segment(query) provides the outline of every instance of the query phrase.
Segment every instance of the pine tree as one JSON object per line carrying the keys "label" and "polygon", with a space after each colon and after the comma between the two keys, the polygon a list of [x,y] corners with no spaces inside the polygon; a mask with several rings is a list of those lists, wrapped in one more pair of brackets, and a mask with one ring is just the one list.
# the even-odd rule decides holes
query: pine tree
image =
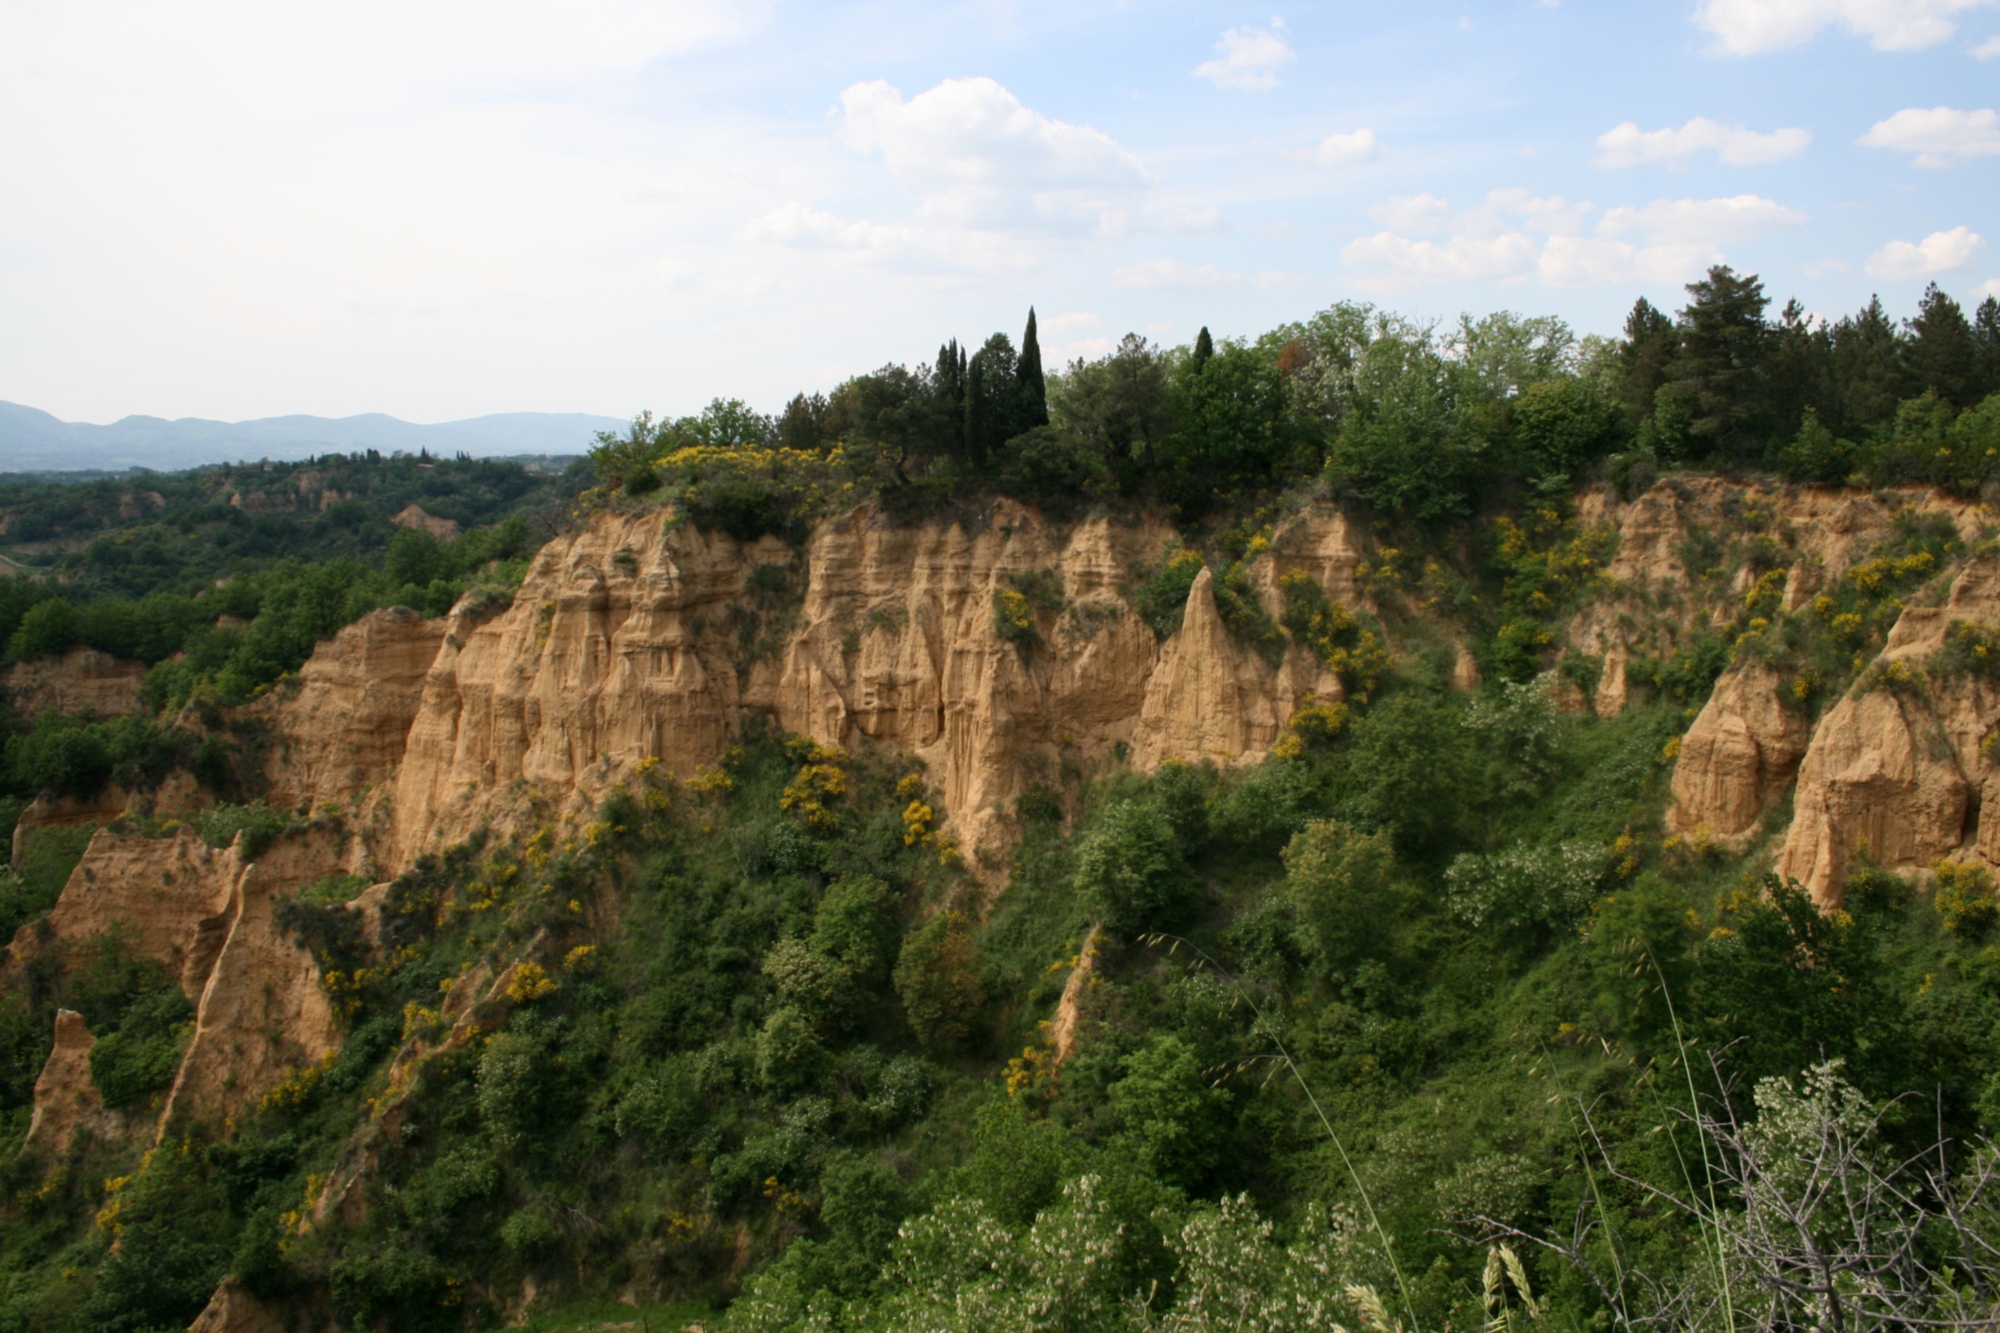
{"label": "pine tree", "polygon": [[1768,300],[1756,275],[1738,275],[1726,265],[1715,265],[1702,280],[1686,285],[1691,299],[1679,317],[1680,344],[1672,375],[1694,410],[1689,432],[1711,448],[1743,454],[1749,450],[1761,411],[1770,331],[1763,317]]}
{"label": "pine tree", "polygon": [[1981,402],[1987,396],[2000,391],[2000,301],[1990,294],[1982,301],[1973,318],[1973,333],[1978,352],[1976,394]]}
{"label": "pine tree", "polygon": [[1655,396],[1665,380],[1675,352],[1676,336],[1671,318],[1641,296],[1636,302],[1625,323],[1623,343],[1619,346],[1620,396],[1630,420],[1636,424],[1652,416]]}
{"label": "pine tree", "polygon": [[1214,345],[1209,329],[1204,325],[1200,330],[1193,349],[1193,365],[1197,372],[1214,356]]}
{"label": "pine tree", "polygon": [[1031,305],[1015,370],[1019,415],[1015,434],[1049,424],[1044,375],[1038,341],[1036,313]]}
{"label": "pine tree", "polygon": [[1904,345],[1904,361],[1911,391],[1919,393],[1927,389],[1958,408],[1971,407],[1977,400],[1979,351],[1972,327],[1958,303],[1932,282],[1921,297],[1918,316],[1905,322],[1908,337]]}
{"label": "pine tree", "polygon": [[1822,408],[1830,396],[1831,340],[1824,321],[1815,322],[1797,300],[1788,300],[1773,331],[1767,388],[1770,430],[1774,439],[1788,439],[1800,429],[1807,414]]}
{"label": "pine tree", "polygon": [[1901,340],[1896,326],[1884,311],[1877,295],[1857,315],[1842,319],[1832,331],[1833,412],[1826,423],[1836,436],[1855,438],[1868,427],[1889,424],[1904,393]]}

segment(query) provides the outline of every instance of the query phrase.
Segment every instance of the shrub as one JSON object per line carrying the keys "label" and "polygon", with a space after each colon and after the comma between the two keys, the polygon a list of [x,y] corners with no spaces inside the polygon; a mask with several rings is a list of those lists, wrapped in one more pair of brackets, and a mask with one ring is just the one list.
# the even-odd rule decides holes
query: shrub
{"label": "shrub", "polygon": [[1139,800],[1120,800],[1108,805],[1077,848],[1075,880],[1078,893],[1109,930],[1128,937],[1181,926],[1200,901],[1200,889],[1186,868],[1173,824],[1157,803]]}
{"label": "shrub", "polygon": [[1110,1086],[1108,1095],[1126,1135],[1140,1159],[1164,1183],[1190,1189],[1197,1187],[1214,1169],[1228,1129],[1227,1112],[1233,1098],[1206,1075],[1195,1051],[1177,1036],[1164,1034],[1122,1061],[1123,1077]]}
{"label": "shrub", "polygon": [[120,1109],[140,1103],[151,1093],[168,1085],[175,1075],[194,1010],[177,984],[171,984],[131,1005],[117,1030],[100,1037],[89,1051],[91,1076],[107,1108]]}
{"label": "shrub", "polygon": [[757,1035],[755,1045],[758,1075],[765,1085],[780,1093],[816,1082],[827,1067],[827,1054],[811,1018],[794,1005],[780,1004],[772,1010]]}
{"label": "shrub", "polygon": [[905,937],[893,978],[909,1025],[926,1048],[943,1054],[965,1046],[987,1001],[984,978],[970,930],[961,914],[950,910],[939,912]]}
{"label": "shrub", "polygon": [[1132,599],[1135,609],[1160,638],[1169,637],[1179,629],[1192,586],[1205,564],[1201,554],[1192,548],[1173,548],[1170,543],[1159,563],[1139,569]]}
{"label": "shrub", "polygon": [[1286,631],[1341,680],[1343,687],[1358,699],[1366,701],[1393,663],[1378,633],[1337,602],[1332,601],[1314,578],[1300,570],[1280,577],[1279,587],[1285,605],[1280,620]]}
{"label": "shrub", "polygon": [[1290,841],[1284,853],[1286,872],[1283,895],[1295,911],[1300,946],[1329,973],[1344,972],[1369,955],[1379,942],[1383,923],[1394,917],[1396,861],[1390,839],[1384,834],[1366,834],[1342,823],[1320,820],[1310,823]]}

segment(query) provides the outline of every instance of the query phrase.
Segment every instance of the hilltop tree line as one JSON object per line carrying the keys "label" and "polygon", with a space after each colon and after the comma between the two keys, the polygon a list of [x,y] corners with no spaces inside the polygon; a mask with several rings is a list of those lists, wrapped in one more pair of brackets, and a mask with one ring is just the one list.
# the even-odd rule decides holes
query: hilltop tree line
{"label": "hilltop tree line", "polygon": [[[1687,288],[1687,304],[1671,315],[1640,298],[1619,340],[1577,336],[1561,319],[1501,313],[1441,326],[1349,301],[1251,340],[1214,339],[1205,327],[1191,346],[1164,348],[1130,334],[1110,353],[1045,377],[1032,311],[1019,348],[998,332],[970,355],[953,339],[926,365],[891,364],[822,393],[796,395],[775,417],[720,399],[699,415],[661,423],[643,416],[626,437],[601,436],[593,458],[600,482],[636,494],[676,486],[696,519],[740,532],[797,530],[815,501],[840,483],[871,488],[905,512],[993,490],[1060,511],[1112,498],[1161,500],[1185,520],[1323,474],[1340,491],[1397,518],[1432,523],[1471,514],[1480,495],[1499,505],[1527,490],[1565,489],[1592,472],[1631,485],[1673,466],[1779,471],[1791,481],[1937,484],[1977,493],[1999,465],[2000,303],[1989,297],[1971,314],[1933,284],[1911,319],[1894,321],[1878,301],[1836,322],[1812,317],[1791,300],[1772,319],[1760,279],[1718,265]],[[780,452],[788,465],[751,477],[742,465],[743,450]],[[828,467],[826,486],[806,486],[798,473],[816,460]]]}

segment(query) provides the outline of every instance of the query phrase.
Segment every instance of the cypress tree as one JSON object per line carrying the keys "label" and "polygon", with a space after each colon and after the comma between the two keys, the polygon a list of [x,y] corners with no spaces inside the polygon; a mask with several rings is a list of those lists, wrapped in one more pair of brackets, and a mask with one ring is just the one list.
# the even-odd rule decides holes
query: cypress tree
{"label": "cypress tree", "polygon": [[1199,331],[1194,347],[1192,359],[1195,371],[1199,372],[1214,355],[1214,345],[1209,329],[1204,324]]}
{"label": "cypress tree", "polygon": [[1036,313],[1031,305],[1015,370],[1020,414],[1015,434],[1049,424],[1044,376],[1038,341]]}
{"label": "cypress tree", "polygon": [[997,458],[1001,445],[1015,433],[1017,383],[1016,355],[1011,342],[1004,333],[996,333],[968,360],[965,377],[965,461],[974,474],[983,474]]}
{"label": "cypress tree", "polygon": [[938,425],[940,450],[955,459],[964,460],[966,455],[967,385],[967,354],[954,338],[940,348],[931,384]]}

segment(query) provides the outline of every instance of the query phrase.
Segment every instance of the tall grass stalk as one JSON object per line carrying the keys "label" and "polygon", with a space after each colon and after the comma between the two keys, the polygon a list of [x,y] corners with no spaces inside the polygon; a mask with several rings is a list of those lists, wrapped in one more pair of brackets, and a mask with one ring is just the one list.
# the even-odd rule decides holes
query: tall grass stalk
{"label": "tall grass stalk", "polygon": [[[1560,1094],[1579,1147],[1579,1153],[1593,1205],[1602,1221],[1612,1264],[1617,1296],[1616,1318],[1620,1324],[1629,1326],[1628,1301],[1626,1293],[1626,1281],[1618,1239],[1612,1216],[1605,1203],[1591,1159],[1590,1142],[1596,1139],[1595,1127],[1591,1123],[1581,1095],[1561,1090]],[[1557,1067],[1554,1057],[1545,1044],[1541,1044],[1542,1055],[1552,1071]],[[1574,1112],[1569,1105],[1573,1094],[1575,1101]],[[1590,1137],[1586,1140],[1585,1125],[1590,1128]],[[1577,1115],[1582,1115],[1583,1123],[1578,1124]]]}
{"label": "tall grass stalk", "polygon": [[[1678,1020],[1664,972],[1649,946],[1645,953],[1659,980],[1661,995],[1669,1016],[1690,1100],[1690,1111],[1696,1130],[1704,1167],[1704,1185],[1709,1201],[1708,1214],[1698,1220],[1705,1247],[1710,1251],[1719,1282],[1726,1328],[1733,1333],[1736,1325],[1732,1290],[1726,1254],[1726,1240],[1721,1231],[1719,1206],[1714,1187],[1714,1169],[1709,1150],[1708,1133],[1699,1109],[1698,1097],[1693,1081],[1689,1047]],[[1680,1158],[1679,1145],[1669,1128],[1669,1137],[1674,1143],[1676,1158]],[[1683,1159],[1682,1167],[1684,1176],[1687,1168]]]}
{"label": "tall grass stalk", "polygon": [[1390,1236],[1381,1223],[1367,1189],[1323,1107],[1286,1046],[1281,1035],[1244,985],[1230,972],[1198,946],[1181,937],[1159,933],[1142,937],[1149,946],[1168,943],[1170,957],[1184,945],[1200,964],[1226,981],[1237,999],[1256,1016],[1258,1029],[1275,1045],[1278,1060],[1301,1090],[1336,1150],[1364,1208],[1370,1226],[1390,1266],[1412,1333],[1420,1333],[1419,1321]]}

